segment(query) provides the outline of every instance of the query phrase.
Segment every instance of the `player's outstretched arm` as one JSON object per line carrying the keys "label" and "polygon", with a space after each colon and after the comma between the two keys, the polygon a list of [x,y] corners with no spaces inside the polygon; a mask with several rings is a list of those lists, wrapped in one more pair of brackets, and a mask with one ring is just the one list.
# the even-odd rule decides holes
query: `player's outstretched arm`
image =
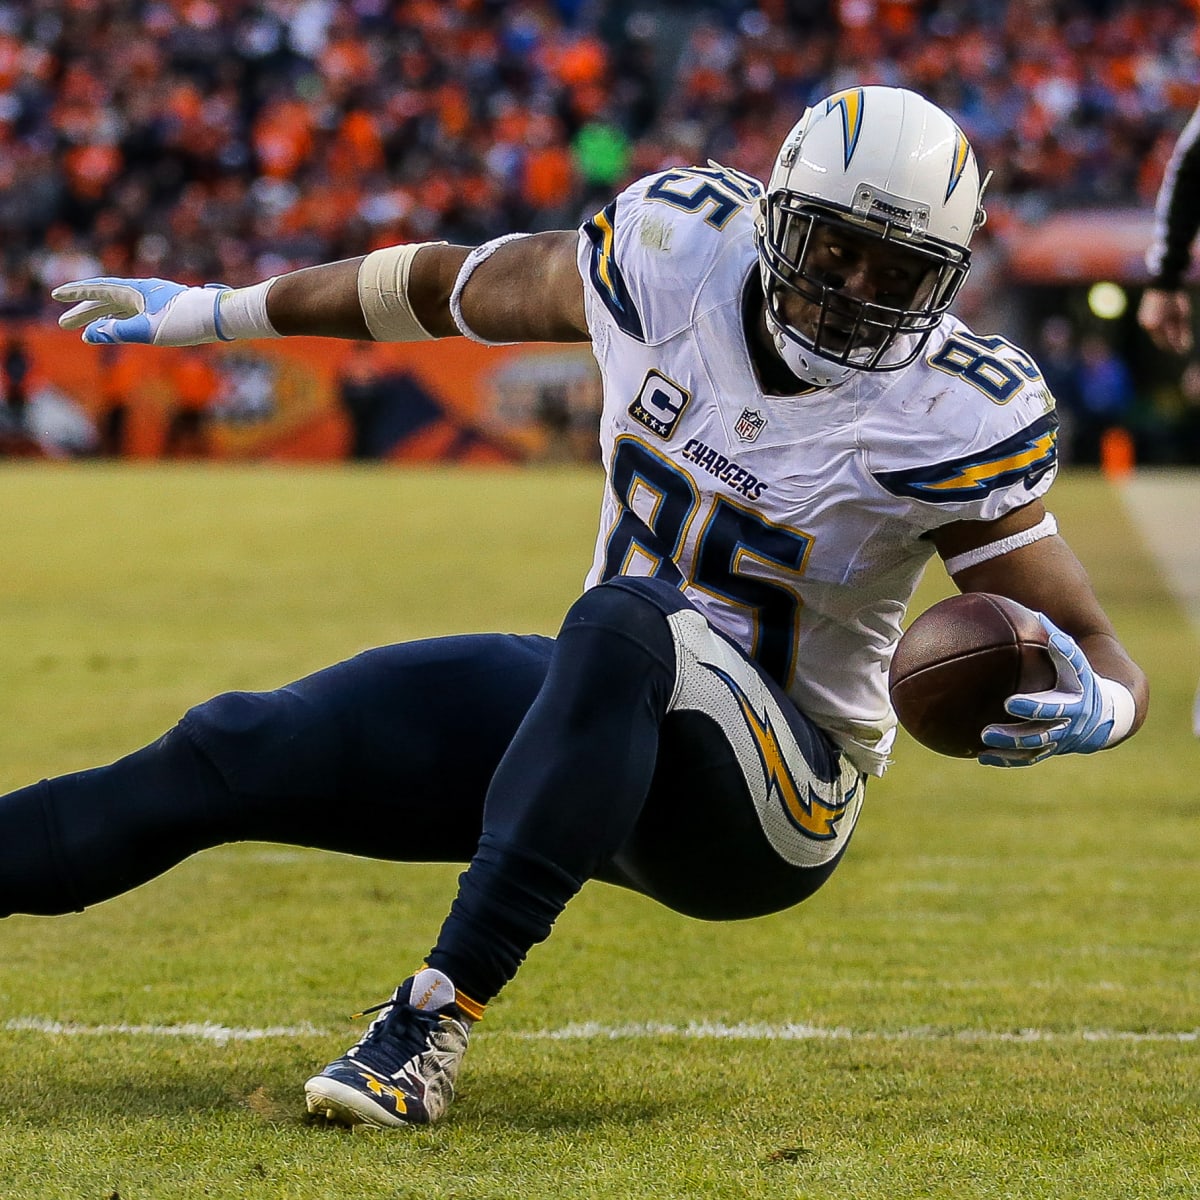
{"label": "player's outstretched arm", "polygon": [[587,337],[581,280],[575,262],[577,235],[570,230],[494,242],[476,250],[435,243],[386,248],[363,257],[306,268],[236,290],[216,283],[193,288],[168,280],[103,277],[71,282],[53,290],[54,299],[72,305],[58,320],[62,328],[82,330],[83,341],[95,344],[128,343],[181,346],[223,341],[303,335],[386,341],[415,341],[469,332],[484,341],[583,340]]}
{"label": "player's outstretched arm", "polygon": [[361,259],[304,269],[278,278],[270,289],[266,312],[279,334],[407,340],[456,336],[467,331],[486,342],[575,341],[588,339],[582,284],[576,261],[578,234],[574,231],[554,231],[530,236],[499,239],[474,250],[438,243],[386,249]]}
{"label": "player's outstretched arm", "polygon": [[1011,697],[1005,707],[1015,720],[1010,724],[988,726],[982,740],[993,749],[979,761],[998,766],[1026,766],[1060,753],[1091,753],[1117,744],[1136,732],[1145,719],[1149,698],[1147,677],[1128,654],[1095,594],[1086,571],[1064,539],[1053,533],[976,562],[974,551],[1039,528],[1047,515],[1039,500],[993,523],[963,522],[940,531],[935,539],[960,591],[984,591],[1004,595],[1041,614],[1050,639],[1050,653],[1057,671],[1056,685],[1047,692]]}

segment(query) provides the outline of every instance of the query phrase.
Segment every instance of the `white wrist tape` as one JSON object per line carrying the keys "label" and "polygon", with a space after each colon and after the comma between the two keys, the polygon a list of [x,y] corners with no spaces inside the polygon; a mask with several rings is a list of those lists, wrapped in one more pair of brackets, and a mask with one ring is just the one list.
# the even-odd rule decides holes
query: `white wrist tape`
{"label": "white wrist tape", "polygon": [[1136,714],[1136,706],[1133,696],[1127,687],[1116,681],[1097,675],[1095,679],[1103,701],[1105,717],[1112,719],[1112,728],[1104,743],[1105,746],[1110,746],[1126,737],[1132,727]]}
{"label": "white wrist tape", "polygon": [[1052,514],[1047,513],[1038,524],[1028,529],[946,559],[944,565],[948,574],[952,576],[964,570],[1028,545],[1057,533],[1057,523]]}
{"label": "white wrist tape", "polygon": [[432,340],[435,336],[426,330],[414,313],[408,294],[408,286],[412,263],[417,253],[425,246],[447,244],[443,242],[426,242],[387,247],[368,254],[360,265],[357,280],[358,297],[366,325],[374,340],[381,342],[405,342]]}
{"label": "white wrist tape", "polygon": [[456,326],[465,337],[480,344],[488,346],[499,346],[516,344],[511,342],[495,342],[485,338],[474,332],[466,322],[463,315],[461,301],[463,292],[474,271],[496,252],[504,244],[530,236],[525,233],[514,233],[502,236],[482,244],[471,251],[461,267],[450,298],[450,311]]}
{"label": "white wrist tape", "polygon": [[275,338],[282,336],[275,330],[268,317],[266,305],[268,293],[278,277],[274,276],[269,279],[249,287],[224,290],[218,296],[213,315],[216,336],[223,341]]}

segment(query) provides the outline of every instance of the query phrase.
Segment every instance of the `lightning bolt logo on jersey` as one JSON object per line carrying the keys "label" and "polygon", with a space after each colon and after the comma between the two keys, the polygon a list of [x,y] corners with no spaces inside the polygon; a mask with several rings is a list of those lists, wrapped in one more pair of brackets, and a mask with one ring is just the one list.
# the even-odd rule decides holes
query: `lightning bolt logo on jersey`
{"label": "lightning bolt logo on jersey", "polygon": [[[711,163],[707,167],[665,171],[632,185],[580,230],[579,257],[590,331],[605,386],[600,447],[608,478],[590,585],[618,574],[652,576],[676,585],[714,626],[741,646],[839,746],[860,771],[882,773],[896,729],[885,681],[902,618],[933,548],[926,534],[947,522],[996,518],[1045,492],[1057,468],[1054,404],[1035,362],[1003,338],[977,336],[953,317],[945,317],[916,362],[896,372],[855,374],[845,383],[804,395],[774,396],[763,390],[750,355],[744,313],[756,314],[757,263],[752,214],[763,188],[756,180]],[[853,156],[859,111],[853,88],[829,101],[842,116],[846,155]],[[793,799],[800,812],[809,798],[801,789]]]}

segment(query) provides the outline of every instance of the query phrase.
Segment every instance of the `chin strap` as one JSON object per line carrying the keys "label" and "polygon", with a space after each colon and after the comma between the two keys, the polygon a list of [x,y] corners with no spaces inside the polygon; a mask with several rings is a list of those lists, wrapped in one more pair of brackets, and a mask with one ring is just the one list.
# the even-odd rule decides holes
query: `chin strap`
{"label": "chin strap", "polygon": [[846,365],[833,363],[812,351],[806,352],[792,340],[771,315],[768,308],[766,315],[767,328],[776,352],[786,367],[801,381],[817,387],[831,387],[846,382],[857,373],[856,368]]}

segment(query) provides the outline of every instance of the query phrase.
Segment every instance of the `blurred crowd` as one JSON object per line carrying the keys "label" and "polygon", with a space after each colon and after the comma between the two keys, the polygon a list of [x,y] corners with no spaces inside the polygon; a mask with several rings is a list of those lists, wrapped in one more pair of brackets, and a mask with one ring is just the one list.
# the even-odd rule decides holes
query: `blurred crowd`
{"label": "blurred crowd", "polygon": [[1090,204],[1149,205],[1172,141],[1200,93],[1197,12],[1175,0],[765,0],[715,3],[451,0],[0,0],[0,315],[26,316],[44,309],[46,289],[63,280],[101,273],[246,283],[277,271],[398,241],[439,237],[471,243],[504,232],[572,224],[629,178],[652,169],[715,158],[765,176],[781,138],[807,101],[854,81],[914,85],[958,115],[993,177],[988,202],[997,229],[1010,214],[1028,220],[1055,206]]}
{"label": "blurred crowd", "polygon": [[[1177,133],[1200,98],[1200,0],[618,0],[0,0],[0,320],[50,319],[49,289],[59,282],[102,273],[243,284],[313,262],[353,256],[383,244],[437,238],[473,244],[504,232],[574,226],[640,173],[714,158],[766,178],[782,138],[808,101],[853,83],[915,86],[957,115],[993,177],[987,192],[988,224],[976,243],[974,276],[959,305],[968,321],[1016,336],[1004,281],[1005,234],[1062,207],[1150,208]],[[33,377],[26,348],[11,338],[0,362],[0,442],[21,424]],[[1069,330],[1074,377],[1060,370],[1064,412],[1075,410],[1079,459],[1093,458],[1095,436],[1077,386],[1097,350],[1080,326]],[[121,421],[90,428],[63,402],[57,420],[81,446],[121,452]],[[1130,410],[1133,385],[1096,369],[1111,413]],[[211,406],[179,401],[165,445],[197,440],[179,413]],[[1200,386],[1175,388],[1170,401],[1200,414]]]}

